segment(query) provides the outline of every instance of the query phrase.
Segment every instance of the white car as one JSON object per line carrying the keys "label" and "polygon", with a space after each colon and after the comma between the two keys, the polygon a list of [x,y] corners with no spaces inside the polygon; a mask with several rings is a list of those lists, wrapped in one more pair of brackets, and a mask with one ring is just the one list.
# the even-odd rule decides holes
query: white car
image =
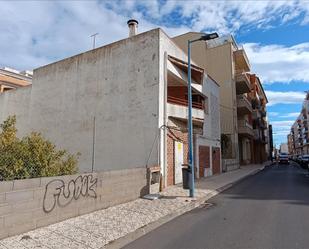
{"label": "white car", "polygon": [[279,156],[279,163],[282,164],[289,164],[289,155],[284,153],[281,153]]}

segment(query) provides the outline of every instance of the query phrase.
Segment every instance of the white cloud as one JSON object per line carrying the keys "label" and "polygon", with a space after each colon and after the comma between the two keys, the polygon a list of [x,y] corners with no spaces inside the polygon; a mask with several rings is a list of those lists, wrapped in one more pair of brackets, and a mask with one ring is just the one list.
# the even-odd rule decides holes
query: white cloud
{"label": "white cloud", "polygon": [[277,143],[286,142],[287,138],[288,133],[289,134],[292,124],[293,126],[294,120],[285,120],[283,121],[275,121],[271,122],[273,129],[273,133],[274,141]]}
{"label": "white cloud", "polygon": [[291,104],[296,103],[300,104],[302,103],[304,99],[306,94],[303,92],[292,92],[294,91],[286,92],[269,91],[265,91],[267,97],[269,102],[268,105],[269,106],[275,105],[278,104]]}
{"label": "white cloud", "polygon": [[[125,7],[133,11],[126,14],[121,13],[117,13],[113,10],[105,6],[105,2],[95,1],[9,1],[5,2],[1,2],[0,15],[0,32],[5,35],[0,35],[0,66],[7,66],[22,70],[23,69],[32,69],[57,60],[83,52],[92,48],[92,42],[90,35],[98,32],[97,40],[97,47],[106,44],[128,37],[128,33],[127,20],[133,17],[137,17],[140,22],[139,29],[139,33],[159,26],[147,21],[141,13],[136,11],[134,5],[127,0]],[[163,28],[169,35],[177,35],[188,31],[188,28],[182,25],[175,27],[165,27],[163,24]]]}
{"label": "white cloud", "polygon": [[303,43],[289,47],[274,45],[261,46],[260,44],[254,43],[248,43],[244,45],[250,61],[252,65],[252,70],[261,76],[263,83],[283,82],[300,81],[309,82],[309,43]]}
{"label": "white cloud", "polygon": [[151,19],[159,24],[164,19],[175,13],[182,18],[187,20],[189,27],[198,31],[205,30],[216,30],[221,33],[234,32],[242,28],[249,28],[253,26],[260,28],[271,27],[273,21],[283,24],[289,21],[299,18],[298,22],[304,23],[309,15],[309,7],[307,2],[302,2],[298,0],[260,1],[246,0],[222,1],[200,0],[190,1],[168,0],[161,5],[159,0],[147,0],[143,1],[137,0],[130,0],[130,8],[125,0],[114,1],[108,2],[111,8],[118,13],[129,13],[137,9],[142,10],[143,14],[147,19]]}
{"label": "white cloud", "polygon": [[274,121],[270,123],[275,127],[291,127],[295,121],[296,120],[286,120],[282,121]]}
{"label": "white cloud", "polygon": [[283,115],[279,116],[282,118],[297,118],[300,114],[300,112],[294,112],[290,113],[287,113]]}
{"label": "white cloud", "polygon": [[280,113],[278,112],[268,112],[268,115],[274,117],[278,116]]}
{"label": "white cloud", "polygon": [[[177,35],[191,30],[200,31],[217,31],[221,34],[240,31],[244,32],[249,29],[271,27],[273,20],[282,23],[301,17],[298,21],[304,23],[309,16],[309,3],[301,3],[297,0],[285,1],[185,1],[168,0],[164,2],[157,0],[140,1],[136,0],[116,0],[112,1],[7,1],[1,2],[0,15],[0,32],[5,35],[0,36],[0,67],[5,65],[19,69],[31,69],[90,49],[92,45],[90,35],[97,32],[97,47],[127,37],[128,32],[126,22],[129,18],[137,18],[140,24],[139,28],[141,32],[160,26],[171,36]],[[304,69],[309,68],[309,42],[292,47],[282,47],[275,45],[264,47],[254,43],[245,45],[254,69],[264,81],[271,81],[309,80],[309,71]]]}

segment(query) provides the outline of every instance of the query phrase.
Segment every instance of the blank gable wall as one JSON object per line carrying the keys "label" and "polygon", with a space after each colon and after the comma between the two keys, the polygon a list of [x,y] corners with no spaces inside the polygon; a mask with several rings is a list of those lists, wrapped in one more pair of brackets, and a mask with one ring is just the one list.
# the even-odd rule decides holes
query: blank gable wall
{"label": "blank gable wall", "polygon": [[[159,71],[158,64],[158,30],[153,30],[142,34],[45,66],[34,71],[34,77],[28,113],[25,117],[18,112],[18,121],[21,132],[31,130],[40,131],[58,146],[67,149],[71,152],[81,152],[79,167],[82,172],[90,171],[92,160],[93,134],[95,123],[95,170],[132,168],[145,166],[157,133]],[[147,165],[157,164],[157,152],[153,151]],[[0,116],[3,120],[8,114],[13,114],[16,110],[12,109],[11,113],[6,112]],[[6,97],[0,95],[0,102],[11,101],[1,99]],[[26,126],[24,119],[30,120]]]}

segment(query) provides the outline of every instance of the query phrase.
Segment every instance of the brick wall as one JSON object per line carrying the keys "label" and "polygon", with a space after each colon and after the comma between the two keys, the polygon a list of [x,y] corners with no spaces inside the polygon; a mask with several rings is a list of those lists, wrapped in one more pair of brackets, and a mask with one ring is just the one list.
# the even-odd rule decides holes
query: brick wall
{"label": "brick wall", "polygon": [[178,130],[170,129],[168,130],[167,139],[167,186],[173,185],[174,183],[174,153],[175,155],[174,148],[174,141],[178,141],[183,143],[184,153],[184,164],[188,163],[188,134],[189,133],[180,131]]}
{"label": "brick wall", "polygon": [[118,204],[132,200],[148,193],[146,168],[136,168],[123,170],[98,172],[89,174],[39,178],[9,181],[0,182],[0,239],[54,223],[73,217]]}

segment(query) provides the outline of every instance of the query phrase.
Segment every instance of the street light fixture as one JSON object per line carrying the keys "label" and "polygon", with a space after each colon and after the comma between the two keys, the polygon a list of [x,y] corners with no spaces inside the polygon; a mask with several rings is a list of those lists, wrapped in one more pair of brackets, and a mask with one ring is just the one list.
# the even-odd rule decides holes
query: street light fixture
{"label": "street light fixture", "polygon": [[193,42],[200,41],[205,41],[217,38],[219,37],[217,33],[213,33],[209,34],[205,34],[200,37],[200,38],[193,40],[188,40],[188,133],[189,153],[189,164],[191,173],[190,196],[190,197],[194,197],[195,182],[194,181],[194,170],[193,149],[193,140],[192,109],[192,102],[191,73],[191,45]]}

